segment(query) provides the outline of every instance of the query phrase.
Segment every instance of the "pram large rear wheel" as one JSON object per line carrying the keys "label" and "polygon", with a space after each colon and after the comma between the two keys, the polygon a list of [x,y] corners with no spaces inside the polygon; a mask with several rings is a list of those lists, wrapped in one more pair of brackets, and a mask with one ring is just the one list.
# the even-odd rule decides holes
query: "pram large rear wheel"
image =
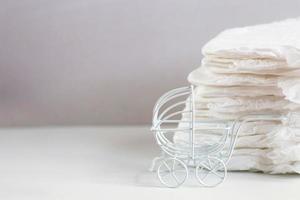
{"label": "pram large rear wheel", "polygon": [[220,184],[224,181],[227,172],[225,164],[223,161],[215,157],[208,157],[200,162],[197,166],[196,169],[196,176],[198,181],[204,186],[208,187],[212,187],[216,186]]}
{"label": "pram large rear wheel", "polygon": [[188,171],[187,167],[184,162],[176,158],[170,158],[162,160],[158,168],[157,173],[159,179],[162,184],[168,187],[169,187],[173,188],[178,187],[184,183],[188,176]]}

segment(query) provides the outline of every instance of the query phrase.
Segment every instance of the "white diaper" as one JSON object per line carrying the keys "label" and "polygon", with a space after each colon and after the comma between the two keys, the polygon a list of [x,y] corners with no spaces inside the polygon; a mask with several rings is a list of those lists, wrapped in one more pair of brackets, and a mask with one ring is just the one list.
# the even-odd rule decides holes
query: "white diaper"
{"label": "white diaper", "polygon": [[298,161],[283,163],[275,165],[273,164],[266,164],[264,163],[264,159],[256,156],[246,155],[242,155],[240,156],[233,156],[230,160],[227,165],[227,169],[231,171],[261,171],[266,173],[277,174],[298,173],[300,174],[300,162]]}
{"label": "white diaper", "polygon": [[297,104],[284,99],[282,97],[270,96],[247,97],[240,97],[237,96],[233,97],[217,97],[195,98],[195,105],[196,109],[205,109],[216,112],[225,113],[230,113],[247,112],[245,111],[253,112],[263,110],[270,110],[277,111],[290,110],[294,110],[300,108],[300,104]]}
{"label": "white diaper", "polygon": [[278,78],[278,76],[270,75],[265,75],[243,74],[224,74],[211,72],[208,67],[200,67],[189,74],[188,79],[189,82],[195,85],[199,85],[222,86],[273,86],[277,86]]}
{"label": "white diaper", "polygon": [[240,86],[226,87],[218,86],[220,87],[212,86],[198,85],[195,90],[195,98],[200,97],[218,97],[243,96],[247,97],[265,96],[269,95],[278,96],[283,96],[282,91],[280,88],[271,86],[264,86],[260,87],[252,86]]}
{"label": "white diaper", "polygon": [[291,77],[300,75],[300,69],[296,68],[291,68],[287,67],[287,63],[283,61],[277,60],[263,59],[240,59],[224,58],[220,58],[212,56],[208,56],[202,60],[201,66],[207,68],[212,72],[216,73],[231,74],[248,74],[275,75],[286,76]]}
{"label": "white diaper", "polygon": [[229,29],[222,32],[216,37],[210,41],[203,47],[202,51],[205,57],[213,55],[214,56],[223,58],[242,59],[255,59],[259,58],[283,61],[287,63],[289,68],[299,68],[299,51],[296,49],[300,49],[300,18],[296,18],[272,23],[246,27]]}

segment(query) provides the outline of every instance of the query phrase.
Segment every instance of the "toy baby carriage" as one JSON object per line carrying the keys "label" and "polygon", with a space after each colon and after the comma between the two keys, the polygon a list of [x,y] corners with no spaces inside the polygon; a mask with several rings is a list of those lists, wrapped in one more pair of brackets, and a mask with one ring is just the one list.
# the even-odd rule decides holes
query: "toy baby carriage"
{"label": "toy baby carriage", "polygon": [[[213,187],[218,185],[224,181],[227,173],[226,165],[230,158],[233,152],[237,136],[240,128],[243,123],[253,120],[281,120],[281,115],[248,115],[235,120],[215,120],[203,119],[199,120],[196,117],[199,111],[195,110],[194,91],[193,86],[173,89],[160,97],[155,106],[153,112],[153,122],[152,130],[154,133],[156,140],[162,151],[162,156],[154,158],[152,165],[150,170],[157,170],[157,174],[159,179],[162,184],[168,187],[177,187],[183,184],[187,178],[192,168],[196,178],[201,185],[207,187]],[[174,135],[183,135],[189,137],[180,142],[180,140],[175,141]],[[195,138],[200,136],[202,137],[199,143]],[[206,133],[210,135],[209,137],[203,137]],[[214,135],[213,140],[211,136]]]}

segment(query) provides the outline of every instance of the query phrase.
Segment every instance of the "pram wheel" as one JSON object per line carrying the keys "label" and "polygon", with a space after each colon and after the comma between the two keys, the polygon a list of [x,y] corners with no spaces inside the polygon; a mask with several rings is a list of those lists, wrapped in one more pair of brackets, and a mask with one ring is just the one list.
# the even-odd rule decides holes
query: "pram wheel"
{"label": "pram wheel", "polygon": [[196,176],[198,181],[204,186],[209,187],[213,187],[218,185],[223,182],[226,176],[227,170],[224,162],[221,160],[215,157],[208,157],[200,162],[197,166],[196,171]]}
{"label": "pram wheel", "polygon": [[170,158],[162,160],[157,170],[157,174],[159,179],[161,183],[168,187],[174,188],[179,186],[183,184],[188,176],[188,171],[187,167],[184,162],[176,158]]}

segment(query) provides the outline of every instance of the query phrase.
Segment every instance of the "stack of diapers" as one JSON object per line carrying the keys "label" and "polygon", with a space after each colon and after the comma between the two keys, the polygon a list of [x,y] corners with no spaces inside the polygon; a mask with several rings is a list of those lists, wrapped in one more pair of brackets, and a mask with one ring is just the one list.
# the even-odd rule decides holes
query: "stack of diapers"
{"label": "stack of diapers", "polygon": [[[201,66],[189,74],[188,81],[195,86],[195,106],[197,110],[196,120],[211,119],[233,120],[248,114],[276,114],[287,116],[291,113],[297,113],[300,108],[300,18],[266,24],[226,30],[222,32],[203,47],[202,52],[204,56]],[[300,173],[300,123],[292,126],[283,120],[268,121],[258,120],[246,123],[240,130],[232,157],[228,164],[228,170],[241,170],[260,171],[268,173]],[[212,140],[216,137],[216,133],[200,132],[195,137],[196,143],[200,143],[208,138]],[[177,132],[174,137],[174,143],[188,142],[188,134]],[[182,120],[187,120],[188,116],[183,115]],[[183,122],[178,126],[184,126]]]}

